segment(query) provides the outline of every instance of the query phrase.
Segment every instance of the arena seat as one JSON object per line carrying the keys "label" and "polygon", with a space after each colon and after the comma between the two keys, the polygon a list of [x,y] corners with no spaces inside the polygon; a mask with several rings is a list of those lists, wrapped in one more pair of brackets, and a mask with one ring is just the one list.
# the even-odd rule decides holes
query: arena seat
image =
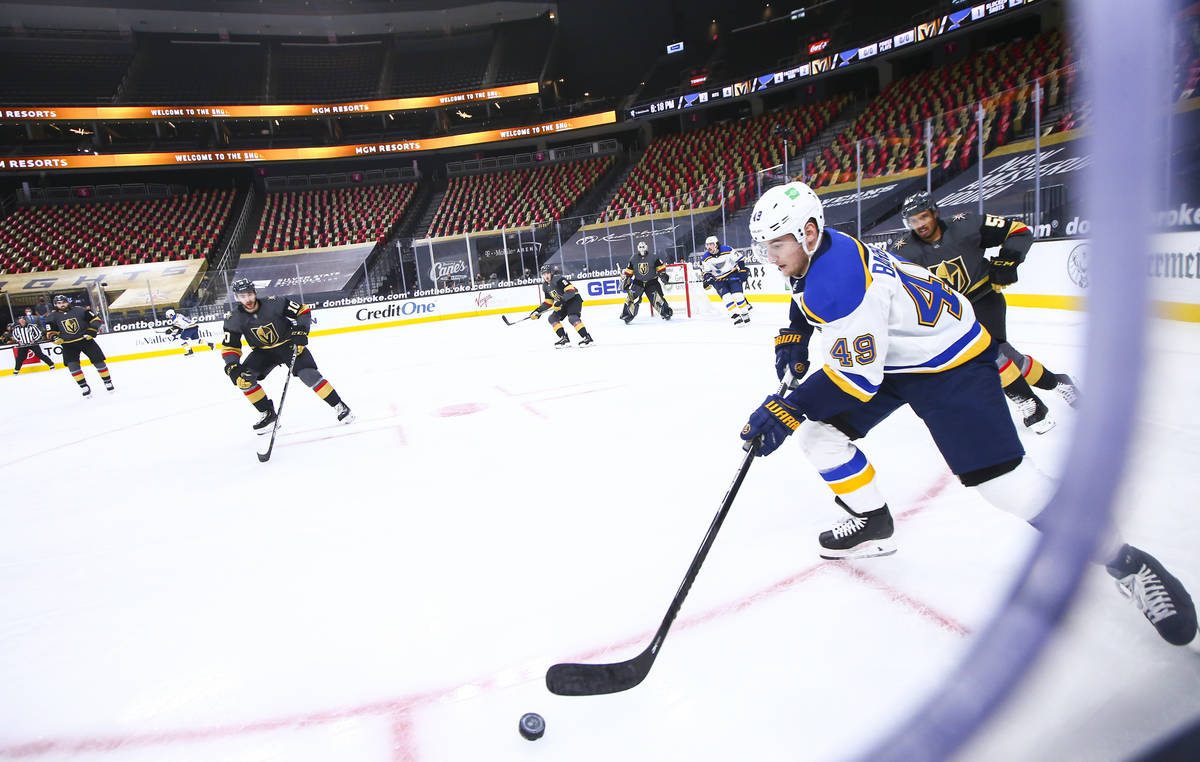
{"label": "arena seat", "polygon": [[292,250],[384,241],[392,227],[404,212],[414,193],[416,183],[402,183],[297,191],[285,191],[268,194],[252,247],[253,252]]}

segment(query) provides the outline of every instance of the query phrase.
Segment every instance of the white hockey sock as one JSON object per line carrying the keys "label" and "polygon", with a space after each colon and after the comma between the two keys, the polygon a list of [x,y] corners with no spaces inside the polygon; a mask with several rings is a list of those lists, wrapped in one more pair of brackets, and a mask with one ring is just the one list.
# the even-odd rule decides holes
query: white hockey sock
{"label": "white hockey sock", "polygon": [[748,303],[743,292],[738,291],[731,293],[737,309],[744,313],[747,311]]}
{"label": "white hockey sock", "polygon": [[736,304],[732,293],[727,293],[721,296],[726,309],[731,314],[736,314]]}
{"label": "white hockey sock", "polygon": [[885,501],[876,484],[874,470],[864,454],[840,431],[831,425],[825,423],[809,421],[802,424],[798,432],[801,436],[801,444],[807,456],[830,488],[850,509],[858,513],[875,510],[885,505]]}

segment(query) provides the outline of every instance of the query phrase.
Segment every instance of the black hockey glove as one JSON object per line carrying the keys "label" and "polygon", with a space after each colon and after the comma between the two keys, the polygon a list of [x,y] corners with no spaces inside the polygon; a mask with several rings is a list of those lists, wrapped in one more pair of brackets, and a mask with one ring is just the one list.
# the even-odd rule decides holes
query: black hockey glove
{"label": "black hockey glove", "polygon": [[236,386],[238,378],[245,368],[242,364],[235,362],[233,363],[227,363],[224,367],[224,372]]}
{"label": "black hockey glove", "polygon": [[788,385],[793,389],[804,376],[808,368],[809,359],[807,338],[802,332],[786,328],[782,328],[775,340],[775,365],[778,378],[782,382],[790,372],[793,382]]}
{"label": "black hockey glove", "polygon": [[658,277],[662,285],[667,285],[669,281],[669,277],[668,273],[664,270],[663,272],[658,273]]}
{"label": "black hockey glove", "polygon": [[309,337],[307,330],[299,326],[294,326],[291,331],[290,338],[292,344],[297,347],[307,346]]}
{"label": "black hockey glove", "polygon": [[749,442],[761,436],[761,443],[757,455],[766,456],[773,452],[798,428],[804,417],[797,408],[779,395],[771,395],[752,413],[747,423],[743,428],[740,435],[742,440]]}
{"label": "black hockey glove", "polygon": [[715,280],[712,275],[708,273],[704,273],[702,278],[703,288],[713,288]]}
{"label": "black hockey glove", "polygon": [[534,320],[538,320],[542,313],[537,309],[535,309],[530,312],[529,319]]}
{"label": "black hockey glove", "polygon": [[994,290],[999,292],[1018,281],[1017,268],[1021,260],[1014,254],[1001,249],[999,253],[991,262],[989,269],[989,279]]}

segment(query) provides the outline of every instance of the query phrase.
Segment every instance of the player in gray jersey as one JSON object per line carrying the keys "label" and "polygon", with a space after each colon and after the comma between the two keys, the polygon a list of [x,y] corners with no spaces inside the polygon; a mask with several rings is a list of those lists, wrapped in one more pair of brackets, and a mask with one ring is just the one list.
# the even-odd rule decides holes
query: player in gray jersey
{"label": "player in gray jersey", "polygon": [[621,289],[628,292],[620,318],[628,325],[637,315],[643,293],[648,298],[664,320],[669,320],[674,313],[667,301],[662,287],[668,280],[666,266],[659,257],[650,255],[648,243],[642,241],[637,244],[637,252],[630,260],[621,277]]}
{"label": "player in gray jersey", "polygon": [[[1029,386],[1056,391],[1073,407],[1078,404],[1078,389],[1069,375],[1052,373],[1033,357],[1020,352],[1008,342],[1006,330],[1006,302],[1001,290],[1017,281],[1017,268],[1024,260],[1033,240],[1032,232],[1023,222],[989,214],[983,217],[970,213],[955,214],[947,221],[940,218],[936,204],[928,193],[922,192],[910,196],[903,202],[902,215],[909,232],[898,241],[893,250],[898,256],[927,268],[950,286],[970,298],[978,320],[986,328],[998,345],[1000,352],[996,361],[1006,396],[1017,406],[1026,427],[1041,435],[1054,427],[1045,404]],[[984,256],[985,249],[999,246],[999,254],[990,260]]]}

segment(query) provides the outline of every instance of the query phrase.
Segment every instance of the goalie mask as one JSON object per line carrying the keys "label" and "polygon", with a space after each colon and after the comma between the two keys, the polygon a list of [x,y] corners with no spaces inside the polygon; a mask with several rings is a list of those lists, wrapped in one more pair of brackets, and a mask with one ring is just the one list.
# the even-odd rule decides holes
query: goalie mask
{"label": "goalie mask", "polygon": [[645,257],[649,252],[649,247],[646,242],[642,241],[637,244],[637,251],[638,255]]}

